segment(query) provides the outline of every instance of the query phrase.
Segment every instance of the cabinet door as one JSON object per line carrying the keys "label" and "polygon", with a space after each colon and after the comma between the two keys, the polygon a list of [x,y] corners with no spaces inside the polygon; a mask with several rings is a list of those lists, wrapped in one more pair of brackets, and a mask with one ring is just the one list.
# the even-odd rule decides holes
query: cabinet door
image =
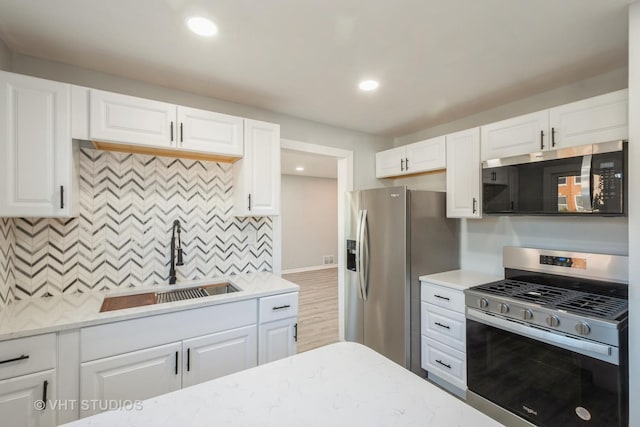
{"label": "cabinet door", "polygon": [[376,178],[382,178],[403,175],[405,172],[406,148],[405,146],[379,152],[376,153]]}
{"label": "cabinet door", "polygon": [[2,178],[0,182],[0,216],[57,217],[67,217],[77,214],[74,201],[74,171],[73,154],[70,129],[70,85],[11,73],[0,72],[0,166],[2,170]]}
{"label": "cabinet door", "polygon": [[479,128],[472,129],[452,134],[446,136],[446,159],[447,217],[454,218],[466,217],[471,218],[481,218],[481,173],[480,150],[480,133]]}
{"label": "cabinet door", "polygon": [[178,122],[177,138],[180,148],[207,153],[239,157],[243,156],[244,139],[243,118],[192,108],[177,106]]}
{"label": "cabinet door", "polygon": [[181,342],[179,342],[83,363],[80,369],[80,399],[101,402],[80,408],[82,418],[111,408],[119,402],[126,401],[141,400],[180,389],[181,385],[180,355],[182,350]]}
{"label": "cabinet door", "polygon": [[519,155],[526,154],[547,149],[549,149],[549,137],[548,133],[549,123],[549,114],[548,110],[541,111],[486,125],[481,127],[482,139],[482,160],[494,159]]}
{"label": "cabinet door", "polygon": [[280,181],[281,177],[280,156],[280,125],[245,119],[244,124],[245,145],[243,158],[234,163],[233,169],[234,181],[234,214],[238,216],[254,216],[279,215],[280,207]]}
{"label": "cabinet door", "polygon": [[257,362],[257,325],[244,327],[183,341],[183,371],[182,386],[186,387],[256,366]]}
{"label": "cabinet door", "polygon": [[297,330],[297,318],[288,318],[282,320],[261,324],[259,330],[259,364],[267,363],[296,354]]}
{"label": "cabinet door", "polygon": [[160,148],[176,147],[176,106],[172,104],[91,89],[90,94],[89,121],[89,136],[91,140],[137,145],[156,146]]}
{"label": "cabinet door", "polygon": [[32,427],[52,427],[56,425],[55,414],[52,406],[55,402],[56,396],[55,369],[43,372],[22,376],[0,381],[0,424],[7,426]]}
{"label": "cabinet door", "polygon": [[444,135],[440,137],[434,138],[407,145],[406,147],[405,172],[409,174],[444,169],[446,166],[446,139]]}
{"label": "cabinet door", "polygon": [[552,135],[551,142],[551,148],[560,148],[618,140],[628,140],[628,92],[626,89],[564,105],[550,109],[550,123]]}

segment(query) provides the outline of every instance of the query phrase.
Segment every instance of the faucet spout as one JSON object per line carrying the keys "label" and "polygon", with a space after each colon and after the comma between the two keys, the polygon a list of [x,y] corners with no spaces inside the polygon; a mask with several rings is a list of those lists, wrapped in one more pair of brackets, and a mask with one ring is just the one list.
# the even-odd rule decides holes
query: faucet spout
{"label": "faucet spout", "polygon": [[[181,245],[181,226],[179,220],[175,220],[173,224],[172,231],[171,241],[170,246],[170,261],[171,259],[169,278],[169,284],[176,284],[176,266],[180,266],[184,265],[183,256],[183,251]],[[176,251],[177,253],[177,261],[176,258]]]}

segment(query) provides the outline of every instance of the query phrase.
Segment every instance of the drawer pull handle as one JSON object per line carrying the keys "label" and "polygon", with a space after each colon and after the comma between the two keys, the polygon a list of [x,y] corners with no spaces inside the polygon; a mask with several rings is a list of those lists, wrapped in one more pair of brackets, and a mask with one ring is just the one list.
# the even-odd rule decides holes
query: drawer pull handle
{"label": "drawer pull handle", "polygon": [[190,348],[188,348],[187,351],[187,371],[190,372],[190,364],[191,366],[190,359]]}
{"label": "drawer pull handle", "polygon": [[285,304],[285,305],[273,307],[273,309],[274,311],[284,309],[292,307],[288,304]]}
{"label": "drawer pull handle", "polygon": [[445,367],[449,369],[451,369],[451,365],[445,363],[440,360],[436,360],[436,362]]}
{"label": "drawer pull handle", "polygon": [[0,364],[3,364],[18,361],[22,360],[29,359],[30,356],[28,355],[22,355],[20,356],[15,358],[3,360],[4,361],[0,361]]}
{"label": "drawer pull handle", "polygon": [[46,379],[43,384],[43,391],[42,402],[43,402],[42,406],[42,410],[46,410],[47,402],[47,398],[48,382]]}
{"label": "drawer pull handle", "polygon": [[175,375],[178,375],[179,369],[178,361],[179,355],[177,350],[175,353]]}
{"label": "drawer pull handle", "polygon": [[450,326],[442,324],[438,322],[433,323],[438,326],[443,328],[450,329]]}
{"label": "drawer pull handle", "polygon": [[436,294],[434,294],[435,299],[436,298],[443,299],[443,300],[450,301],[450,298],[441,296]]}
{"label": "drawer pull handle", "polygon": [[294,326],[294,341],[297,342],[298,340],[298,324],[297,322]]}

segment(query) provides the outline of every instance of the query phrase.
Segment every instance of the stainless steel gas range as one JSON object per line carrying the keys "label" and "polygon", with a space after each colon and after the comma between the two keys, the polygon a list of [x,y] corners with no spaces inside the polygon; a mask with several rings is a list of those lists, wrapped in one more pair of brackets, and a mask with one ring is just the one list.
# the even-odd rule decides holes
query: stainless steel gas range
{"label": "stainless steel gas range", "polygon": [[467,327],[467,366],[468,386],[472,399],[493,403],[538,426],[595,426],[619,427],[628,425],[628,341],[627,320],[628,258],[621,256],[510,247],[504,247],[505,279],[471,288],[465,291]]}

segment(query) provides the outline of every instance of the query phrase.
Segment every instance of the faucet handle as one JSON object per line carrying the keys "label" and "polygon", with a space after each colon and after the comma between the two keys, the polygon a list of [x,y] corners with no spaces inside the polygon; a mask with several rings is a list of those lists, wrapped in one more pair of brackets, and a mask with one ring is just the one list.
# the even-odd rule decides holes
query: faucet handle
{"label": "faucet handle", "polygon": [[182,248],[178,248],[177,251],[177,260],[176,264],[177,266],[181,266],[184,265],[183,258],[183,250]]}

